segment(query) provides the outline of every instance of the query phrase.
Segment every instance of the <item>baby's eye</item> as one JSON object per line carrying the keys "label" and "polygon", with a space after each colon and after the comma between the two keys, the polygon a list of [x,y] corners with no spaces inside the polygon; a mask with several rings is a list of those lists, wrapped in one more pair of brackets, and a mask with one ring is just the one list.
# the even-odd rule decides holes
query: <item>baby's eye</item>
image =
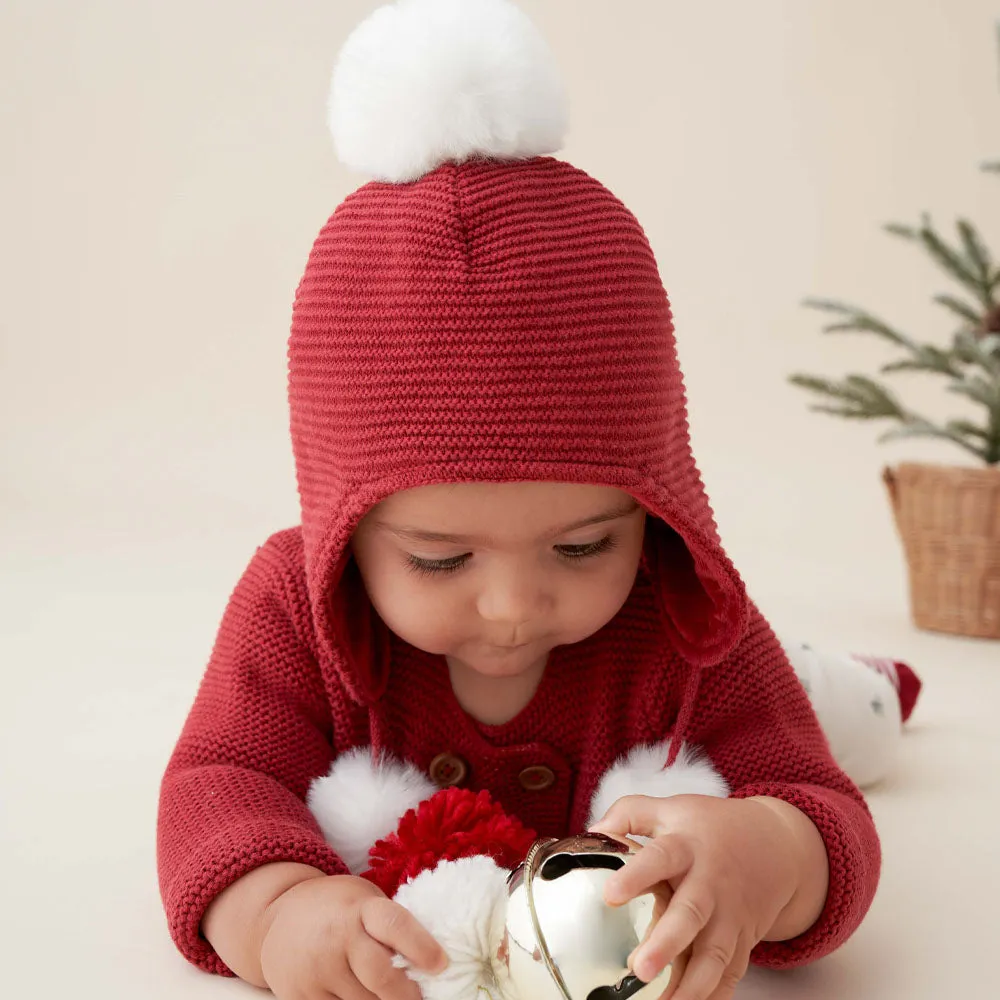
{"label": "baby's eye", "polygon": [[590,557],[609,550],[615,546],[615,539],[609,535],[597,541],[581,545],[566,545],[556,546],[556,550],[565,558],[578,560],[584,558]]}
{"label": "baby's eye", "polygon": [[[411,554],[407,555],[406,564],[411,571],[421,575],[439,575],[455,572],[464,566],[472,554],[468,553],[442,560],[428,560]],[[610,535],[592,543],[577,545],[559,545],[554,547],[559,556],[570,562],[580,561],[610,550],[617,544],[615,538]]]}
{"label": "baby's eye", "polygon": [[428,560],[409,554],[406,561],[407,566],[411,571],[423,575],[433,575],[450,573],[460,569],[469,558],[468,554],[461,555],[444,560]]}

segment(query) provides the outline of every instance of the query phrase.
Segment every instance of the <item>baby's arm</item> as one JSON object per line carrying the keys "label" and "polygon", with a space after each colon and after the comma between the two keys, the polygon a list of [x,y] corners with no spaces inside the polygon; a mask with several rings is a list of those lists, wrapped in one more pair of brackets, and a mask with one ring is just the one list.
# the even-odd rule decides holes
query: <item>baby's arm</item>
{"label": "baby's arm", "polygon": [[412,915],[367,881],[353,876],[324,839],[304,800],[311,780],[328,772],[332,757],[332,711],[320,670],[309,646],[310,607],[296,547],[302,544],[293,533],[280,533],[259,550],[230,598],[206,674],[162,782],[158,834],[160,884],[171,933],[181,952],[199,967],[270,988],[279,999],[309,995],[376,996],[383,1000],[420,1000],[417,986],[392,962],[395,954],[403,954],[416,967],[435,973],[447,959],[442,949]]}
{"label": "baby's arm", "polygon": [[751,628],[735,654],[699,680],[701,688],[685,739],[701,748],[732,790],[729,798],[693,794],[659,797],[631,794],[617,800],[593,829],[619,837],[648,837],[645,847],[605,883],[605,899],[614,906],[653,888],[664,894],[662,916],[629,961],[640,980],[651,981],[667,963],[682,958],[667,994],[674,1000],[729,999],[750,962],[782,968],[810,961],[834,949],[854,931],[871,902],[879,874],[880,852],[874,825],[860,794],[834,762],[808,700],[766,623],[754,609]]}
{"label": "baby's arm", "polygon": [[[704,749],[715,768],[727,779],[734,799],[762,798],[793,809],[809,820],[824,844],[826,865],[814,871],[818,882],[826,879],[827,889],[818,919],[791,939],[771,932],[753,953],[755,963],[777,968],[802,964],[832,952],[851,936],[870,907],[878,883],[881,861],[880,845],[872,817],[861,793],[837,765],[806,694],[770,628],[753,605],[747,634],[732,657],[711,670],[704,683],[713,696],[699,698],[689,739]],[[808,829],[793,818],[800,830]]]}
{"label": "baby's arm", "polygon": [[823,909],[828,893],[829,867],[825,844],[817,828],[803,812],[783,800],[763,796],[747,800],[758,802],[769,808],[782,825],[786,833],[790,856],[793,860],[795,874],[793,895],[763,937],[764,941],[784,941],[800,936],[815,924]]}
{"label": "baby's arm", "polygon": [[161,783],[157,847],[160,887],[172,937],[184,956],[203,969],[222,974],[234,973],[203,936],[202,919],[209,904],[239,878],[275,862],[309,866],[328,875],[348,873],[345,864],[326,843],[304,800],[311,779],[328,771],[333,755],[330,707],[318,665],[309,648],[309,601],[294,557],[296,537],[282,532],[259,549],[233,592],[221,624],[208,668]]}
{"label": "baby's arm", "polygon": [[264,987],[268,985],[261,968],[261,947],[272,917],[272,904],[291,888],[311,878],[325,877],[325,873],[311,866],[290,862],[274,862],[262,866],[243,876],[219,894],[206,910],[202,923],[203,933],[218,955],[238,977],[256,986]]}

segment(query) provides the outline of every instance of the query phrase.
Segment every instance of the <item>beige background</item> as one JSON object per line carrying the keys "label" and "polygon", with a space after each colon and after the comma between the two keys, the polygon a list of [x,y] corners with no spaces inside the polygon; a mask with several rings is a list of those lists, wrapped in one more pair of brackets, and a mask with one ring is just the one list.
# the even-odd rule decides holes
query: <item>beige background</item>
{"label": "beige background", "polygon": [[[156,894],[153,846],[157,781],[202,671],[225,598],[257,543],[298,518],[284,402],[284,350],[292,293],[314,234],[338,201],[361,181],[335,163],[323,108],[334,55],[350,28],[376,5],[362,0],[171,0],[8,0],[0,8],[2,235],[0,246],[2,609],[0,636],[0,935],[5,996],[92,998],[251,996],[249,989],[189,970],[169,945]],[[811,414],[784,376],[797,369],[835,374],[882,360],[883,349],[862,339],[826,339],[799,300],[812,293],[860,302],[929,339],[951,329],[928,297],[948,287],[918,251],[879,232],[882,221],[969,215],[1000,250],[997,179],[978,173],[979,161],[1000,155],[996,6],[983,0],[715,0],[703,3],[578,0],[522,0],[550,39],[572,95],[573,129],[564,155],[618,192],[648,230],[675,308],[696,448],[729,550],[778,629],[819,643],[908,657],[929,681],[893,781],[871,797],[888,854],[881,893],[865,927],[837,956],[795,975],[749,981],[744,996],[904,998],[993,995],[999,867],[995,854],[1000,646],[918,634],[907,622],[904,569],[878,475],[882,463],[904,457],[964,461],[942,445],[875,446],[875,431]],[[911,379],[909,400],[940,412],[937,383]]]}

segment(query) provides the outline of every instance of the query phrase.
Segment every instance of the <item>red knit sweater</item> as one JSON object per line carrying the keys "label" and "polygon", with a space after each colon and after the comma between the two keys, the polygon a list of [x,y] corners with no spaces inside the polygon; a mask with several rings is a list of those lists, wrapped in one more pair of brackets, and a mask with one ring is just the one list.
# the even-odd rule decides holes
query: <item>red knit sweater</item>
{"label": "red knit sweater", "polygon": [[[805,962],[832,950],[857,928],[875,893],[880,859],[876,832],[861,795],[834,763],[803,689],[722,548],[689,443],[685,400],[668,303],[652,254],[637,221],[613,195],[586,174],[554,159],[521,162],[448,164],[410,185],[368,184],[345,201],[321,230],[296,295],[289,352],[292,425],[303,525],[276,535],[260,548],[230,599],[205,676],[162,783],[158,836],[160,886],[172,936],[187,958],[211,972],[229,972],[198,930],[206,905],[231,882],[267,861],[300,861],[332,873],[346,871],[303,804],[308,786],[346,749],[369,743],[426,768],[439,752],[458,754],[468,765],[466,786],[491,791],[507,810],[544,835],[581,830],[599,777],[628,748],[669,736],[701,746],[736,794],[782,797],[810,816],[824,837],[830,861],[830,890],[822,917],[800,940],[759,945],[754,960],[777,968]],[[533,701],[503,726],[478,725],[463,712],[452,693],[444,658],[420,652],[389,632],[373,610],[348,549],[349,537],[365,511],[396,490],[437,482],[525,479],[596,483],[625,489],[648,510],[643,562],[628,600],[613,620],[580,644],[555,648]],[[546,765],[557,777],[552,787],[528,792],[517,777],[529,765]]]}

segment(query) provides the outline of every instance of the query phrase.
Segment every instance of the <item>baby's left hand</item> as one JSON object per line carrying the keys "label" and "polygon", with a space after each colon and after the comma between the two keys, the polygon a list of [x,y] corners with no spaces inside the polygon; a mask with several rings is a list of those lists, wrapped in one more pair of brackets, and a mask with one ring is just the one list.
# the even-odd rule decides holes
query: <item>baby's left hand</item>
{"label": "baby's left hand", "polygon": [[606,883],[605,900],[617,906],[666,882],[673,894],[662,915],[631,957],[632,972],[646,982],[690,947],[690,961],[662,996],[671,1000],[729,1000],[748,967],[751,949],[775,930],[780,918],[800,888],[803,853],[799,832],[784,811],[793,807],[767,799],[724,799],[694,795],[665,798],[630,796],[620,799],[592,829],[619,838],[638,836],[653,838]]}

